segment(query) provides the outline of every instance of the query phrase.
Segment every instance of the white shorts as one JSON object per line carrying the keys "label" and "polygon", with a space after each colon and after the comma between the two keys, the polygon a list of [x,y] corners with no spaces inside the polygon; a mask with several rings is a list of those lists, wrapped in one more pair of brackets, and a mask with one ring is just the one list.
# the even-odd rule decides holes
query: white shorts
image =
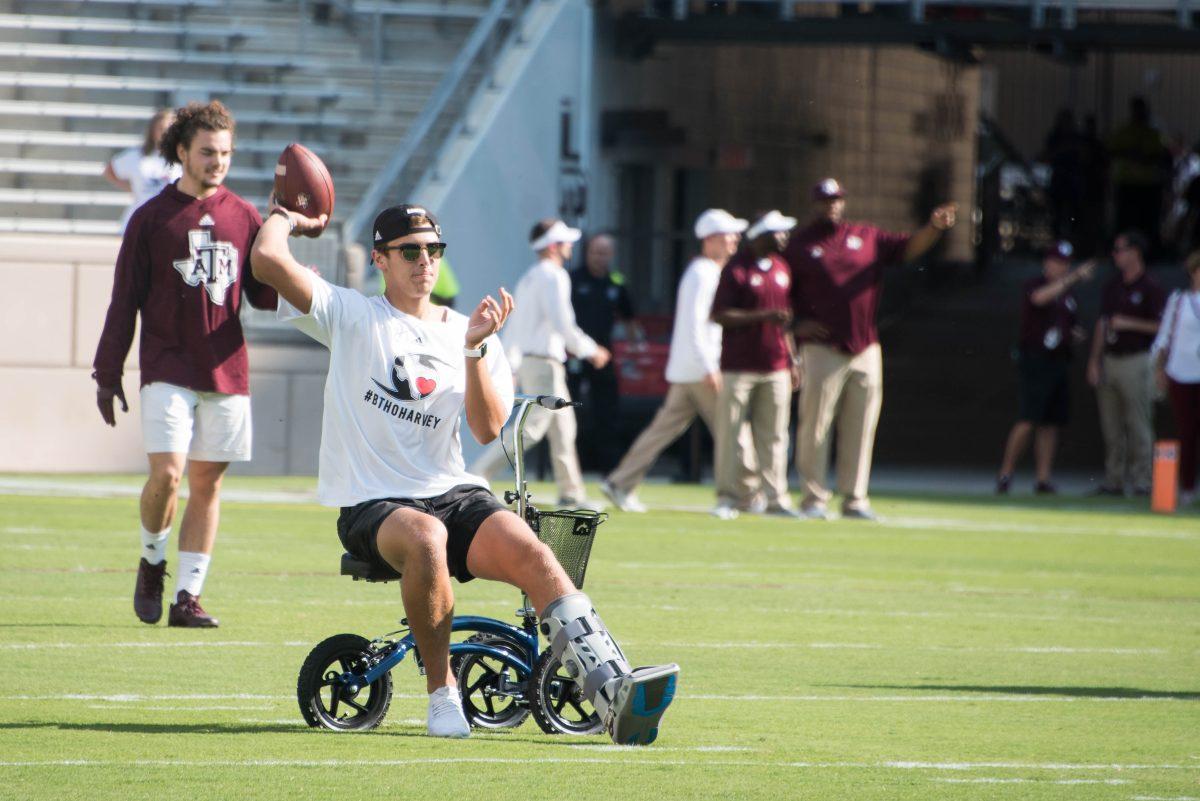
{"label": "white shorts", "polygon": [[186,453],[191,460],[218,462],[250,461],[252,441],[250,398],[246,396],[197,391],[163,382],[154,382],[141,388],[141,410],[144,444],[146,453]]}

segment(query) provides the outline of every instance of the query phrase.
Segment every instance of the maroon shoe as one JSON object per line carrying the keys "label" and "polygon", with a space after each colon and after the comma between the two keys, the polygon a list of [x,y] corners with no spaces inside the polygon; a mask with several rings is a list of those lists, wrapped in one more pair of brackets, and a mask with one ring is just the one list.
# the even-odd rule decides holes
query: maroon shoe
{"label": "maroon shoe", "polygon": [[138,569],[134,598],[134,609],[137,616],[142,622],[149,624],[155,624],[162,618],[162,605],[163,579],[166,574],[166,561],[152,566],[145,558],[141,558]]}
{"label": "maroon shoe", "polygon": [[177,595],[176,602],[170,605],[168,620],[168,626],[175,627],[204,628],[213,628],[218,627],[218,620],[207,614],[200,605],[198,596],[193,596],[185,590],[180,590]]}

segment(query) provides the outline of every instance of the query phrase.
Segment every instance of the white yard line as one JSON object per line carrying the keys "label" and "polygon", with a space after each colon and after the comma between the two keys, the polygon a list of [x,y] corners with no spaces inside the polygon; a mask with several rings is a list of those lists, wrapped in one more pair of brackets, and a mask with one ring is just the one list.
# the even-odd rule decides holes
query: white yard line
{"label": "white yard line", "polygon": [[1118,779],[1082,779],[1078,778],[1064,779],[1001,778],[993,777],[957,778],[940,778],[934,778],[935,782],[954,784],[1042,784],[1065,785],[1118,785],[1131,784],[1132,780]]}
{"label": "white yard line", "polygon": [[755,760],[690,760],[653,758],[652,754],[663,749],[642,749],[616,747],[627,758],[585,757],[578,758],[556,757],[529,758],[469,757],[452,757],[369,760],[314,759],[202,760],[147,759],[131,760],[0,760],[0,767],[179,767],[194,768],[227,767],[366,767],[471,764],[527,765],[532,764],[623,764],[701,767],[752,767],[769,768],[881,770],[951,772],[979,770],[1039,770],[1052,772],[1107,771],[1196,771],[1200,767],[1175,764],[1122,764],[999,762],[940,762],[894,761],[862,762],[840,761],[819,762]]}

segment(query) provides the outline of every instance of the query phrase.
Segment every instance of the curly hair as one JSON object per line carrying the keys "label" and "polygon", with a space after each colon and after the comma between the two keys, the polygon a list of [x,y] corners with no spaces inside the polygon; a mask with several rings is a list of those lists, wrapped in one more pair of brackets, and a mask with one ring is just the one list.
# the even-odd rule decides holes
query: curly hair
{"label": "curly hair", "polygon": [[183,144],[184,150],[188,149],[198,130],[217,131],[228,130],[233,138],[235,134],[235,122],[230,112],[220,101],[213,100],[206,104],[193,102],[175,111],[175,120],[163,135],[159,143],[159,151],[164,160],[170,164],[181,163],[176,149]]}

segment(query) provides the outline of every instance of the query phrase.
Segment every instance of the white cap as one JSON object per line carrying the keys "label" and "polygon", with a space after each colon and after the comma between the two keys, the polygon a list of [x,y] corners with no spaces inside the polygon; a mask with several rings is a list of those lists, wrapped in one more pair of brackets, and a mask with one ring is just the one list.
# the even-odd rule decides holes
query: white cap
{"label": "white cap", "polygon": [[746,233],[746,238],[752,240],[765,233],[789,231],[794,228],[797,222],[795,218],[783,216],[778,210],[771,210],[756,220]]}
{"label": "white cap", "polygon": [[697,219],[694,226],[694,232],[697,239],[703,240],[709,236],[721,234],[742,234],[748,226],[747,220],[733,217],[730,213],[722,209],[707,209]]}
{"label": "white cap", "polygon": [[577,242],[582,236],[581,230],[569,227],[562,220],[557,220],[538,237],[530,242],[530,246],[533,251],[539,252],[555,244]]}

